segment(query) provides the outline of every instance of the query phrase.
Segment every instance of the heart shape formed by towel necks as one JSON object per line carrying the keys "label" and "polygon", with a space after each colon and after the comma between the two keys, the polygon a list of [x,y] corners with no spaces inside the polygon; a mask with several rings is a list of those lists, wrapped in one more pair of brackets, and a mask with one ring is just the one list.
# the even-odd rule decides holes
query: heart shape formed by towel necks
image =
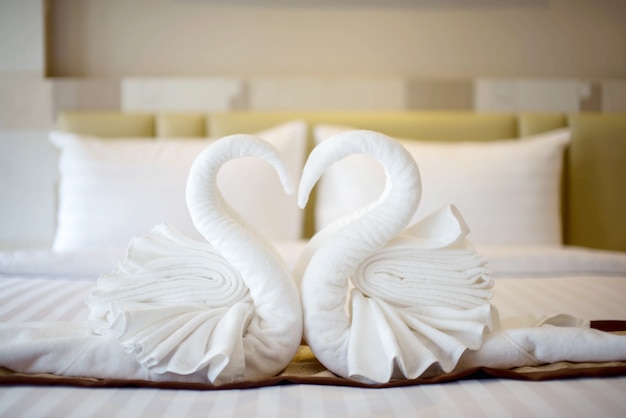
{"label": "heart shape formed by towel necks", "polygon": [[343,377],[367,382],[382,383],[398,378],[416,378],[427,372],[451,371],[467,348],[476,349],[481,346],[485,332],[498,326],[497,310],[490,303],[492,282],[486,267],[486,259],[478,255],[466,239],[469,229],[456,208],[449,206],[442,208],[411,227],[407,227],[420,202],[421,182],[418,168],[410,154],[396,141],[380,133],[358,130],[339,133],[320,144],[311,153],[302,174],[299,192],[299,205],[305,206],[312,187],[331,164],[353,154],[365,154],[379,161],[385,169],[386,185],[382,195],[369,205],[330,224],[312,238],[297,263],[294,275],[300,282],[304,319],[304,336],[316,357],[330,370]]}

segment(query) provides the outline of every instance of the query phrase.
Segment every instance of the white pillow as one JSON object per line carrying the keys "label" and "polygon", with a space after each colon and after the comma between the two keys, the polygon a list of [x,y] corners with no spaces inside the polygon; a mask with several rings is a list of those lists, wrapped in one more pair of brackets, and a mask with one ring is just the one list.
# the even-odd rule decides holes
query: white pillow
{"label": "white pillow", "polygon": [[[185,187],[190,166],[197,155],[211,143],[212,139],[103,139],[52,131],[50,139],[61,151],[59,167],[60,175],[58,221],[53,247],[55,251],[74,251],[95,250],[125,247],[134,235],[149,232],[154,225],[167,222],[191,237],[201,238],[190,220],[185,200]],[[253,158],[243,158],[226,163],[218,176],[218,185],[226,200],[252,225],[264,236],[270,239],[285,240],[301,237],[303,214],[297,207],[295,197],[286,195],[274,170],[267,162]],[[297,184],[306,154],[306,123],[299,121],[286,123],[258,134],[277,148],[281,153]]]}
{"label": "white pillow", "polygon": [[[489,142],[460,142],[448,143],[399,139],[416,161],[421,172],[423,192],[421,202],[413,221],[420,219],[444,205],[453,204],[457,206],[471,229],[470,240],[477,245],[559,245],[562,241],[560,201],[563,152],[570,139],[569,129],[560,129],[526,138],[501,140]],[[367,156],[351,156],[331,167],[322,178],[317,192],[316,225],[320,229],[333,220],[376,199],[384,188],[384,171],[377,162]],[[317,144],[336,133],[350,128],[320,125],[315,127],[315,137]]]}

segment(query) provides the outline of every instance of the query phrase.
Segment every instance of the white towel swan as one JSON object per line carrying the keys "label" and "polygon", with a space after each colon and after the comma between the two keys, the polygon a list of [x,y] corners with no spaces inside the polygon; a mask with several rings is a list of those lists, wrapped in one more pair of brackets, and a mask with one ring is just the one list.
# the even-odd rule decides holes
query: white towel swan
{"label": "white towel swan", "polygon": [[501,326],[496,306],[489,304],[492,282],[485,267],[485,261],[464,238],[470,231],[454,206],[445,207],[403,230],[418,206],[421,188],[418,170],[410,155],[398,144],[386,136],[368,131],[348,131],[329,138],[313,150],[303,172],[299,193],[299,204],[304,207],[311,189],[328,166],[350,154],[363,153],[376,158],[385,167],[387,178],[386,187],[380,198],[367,207],[336,221],[315,235],[298,261],[295,274],[300,283],[304,317],[304,336],[313,352],[327,368],[342,377],[369,382],[382,383],[395,379],[423,377],[430,374],[482,367],[505,369],[564,361],[577,362],[626,361],[626,337],[590,329],[589,322],[566,315],[553,315],[535,322],[526,318],[510,318]]}
{"label": "white towel swan", "polygon": [[201,153],[191,166],[186,191],[187,203],[194,225],[208,242],[196,242],[164,225],[157,227],[147,236],[138,238],[131,243],[127,259],[112,274],[101,277],[88,302],[91,309],[90,323],[95,332],[103,334],[112,332],[126,349],[136,355],[138,361],[146,367],[159,373],[170,372],[186,375],[205,369],[211,382],[227,382],[258,379],[274,375],[287,365],[297,350],[301,337],[301,310],[295,284],[287,268],[273,248],[253,231],[225,202],[217,188],[217,175],[223,164],[234,158],[257,157],[266,160],[275,168],[286,191],[293,192],[291,177],[276,151],[267,143],[249,135],[240,134],[221,139]]}
{"label": "white towel swan", "polygon": [[[43,372],[107,378],[189,381],[219,384],[258,380],[278,374],[292,359],[301,341],[302,327],[301,307],[296,285],[287,268],[272,247],[252,230],[230,209],[217,188],[217,176],[221,166],[233,158],[254,157],[264,159],[275,168],[286,191],[294,190],[290,176],[276,150],[264,141],[253,136],[240,134],[222,138],[205,149],[191,167],[186,190],[188,208],[195,226],[208,242],[196,242],[164,224],[157,226],[148,235],[138,237],[131,242],[126,259],[110,274],[102,276],[87,301],[91,312],[88,322],[91,334],[69,324],[58,324],[59,333],[54,332],[55,326],[20,325],[14,336],[2,341],[8,343],[0,352],[6,361],[1,365],[23,372]],[[0,335],[9,336],[11,328],[3,327]]]}
{"label": "white towel swan", "polygon": [[331,224],[314,236],[299,260],[295,272],[296,279],[301,280],[301,294],[304,316],[304,336],[316,357],[330,370],[342,377],[369,382],[386,382],[393,378],[417,378],[430,368],[452,371],[466,348],[478,349],[481,345],[485,331],[497,325],[497,312],[489,303],[491,283],[484,260],[465,240],[468,230],[457,210],[452,206],[441,209],[414,226],[406,229],[419,204],[421,189],[419,171],[412,157],[399,143],[384,135],[369,131],[350,131],[335,135],[316,147],[306,163],[300,183],[299,204],[303,207],[312,188],[322,174],[332,163],[352,154],[366,154],[378,160],[384,166],[387,176],[386,187],[380,198],[368,206]]}

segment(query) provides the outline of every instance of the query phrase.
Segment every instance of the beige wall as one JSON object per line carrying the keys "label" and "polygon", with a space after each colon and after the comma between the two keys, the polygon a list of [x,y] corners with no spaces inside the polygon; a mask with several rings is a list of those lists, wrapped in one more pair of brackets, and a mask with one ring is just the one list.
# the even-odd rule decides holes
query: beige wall
{"label": "beige wall", "polygon": [[615,78],[626,76],[626,0],[414,0],[411,7],[394,6],[395,1],[245,0],[51,0],[52,48],[51,74],[58,76],[207,76],[381,76],[465,78],[502,76]]}
{"label": "beige wall", "polygon": [[626,76],[626,0],[186,0],[49,0],[48,73],[54,77],[53,113],[65,108],[118,108],[130,110],[327,109],[473,109],[482,111],[521,110],[535,111],[624,110],[624,80]]}

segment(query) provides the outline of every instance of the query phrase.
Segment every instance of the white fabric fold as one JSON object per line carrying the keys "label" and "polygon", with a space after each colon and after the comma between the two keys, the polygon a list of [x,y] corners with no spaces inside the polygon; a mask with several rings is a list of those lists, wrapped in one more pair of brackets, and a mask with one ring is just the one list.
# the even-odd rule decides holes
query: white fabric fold
{"label": "white fabric fold", "polygon": [[228,371],[237,361],[228,362],[230,357],[242,358],[242,340],[228,334],[243,335],[254,311],[253,303],[246,285],[239,273],[207,243],[194,241],[171,227],[163,224],[157,226],[147,235],[134,238],[130,243],[127,257],[112,273],[99,277],[97,286],[86,299],[90,312],[87,324],[95,334],[115,336],[125,350],[135,355],[137,361],[156,374],[169,372],[187,375],[206,369],[210,381],[215,381],[222,372],[238,376],[244,374],[241,364]]}
{"label": "white fabric fold", "polygon": [[[448,244],[440,248],[436,247],[446,242],[432,236],[432,245],[424,238],[410,235],[419,229],[419,222],[359,264],[350,279],[355,288],[351,293],[352,325],[348,348],[348,369],[352,380],[383,382],[400,378],[417,378],[432,367],[445,372],[451,372],[466,349],[480,349],[485,332],[499,328],[498,311],[488,302],[493,295],[486,259],[477,253],[465,239],[465,228],[459,228],[457,236],[449,237]],[[462,219],[453,207],[445,207],[423,220],[428,224],[438,217],[445,225],[448,217]],[[368,352],[376,343],[369,344],[365,354],[363,341],[380,341],[381,348]]]}
{"label": "white fabric fold", "polygon": [[458,360],[467,348],[478,349],[482,345],[485,329],[493,327],[493,320],[497,317],[491,305],[484,304],[471,309],[460,310],[442,307],[398,307],[375,298],[364,296],[361,292],[352,292],[352,323],[347,356],[349,377],[355,380],[382,383],[395,379],[412,379],[421,376],[426,370],[435,365],[441,370],[448,372],[454,369]]}
{"label": "white fabric fold", "polygon": [[3,343],[0,347],[0,365],[21,373],[46,373],[71,377],[131,380],[141,380],[159,382],[178,382],[207,383],[207,376],[199,373],[184,375],[169,372],[159,373],[148,369],[138,362],[133,354],[126,351],[113,335],[102,336],[86,332],[84,324],[77,322],[30,322],[21,324],[5,323],[0,324],[0,339]]}
{"label": "white fabric fold", "polygon": [[488,270],[485,265],[487,261],[473,250],[450,248],[426,250],[417,250],[407,245],[387,246],[361,263],[351,278],[356,287],[369,296],[378,298],[399,306],[442,306],[459,309],[467,309],[482,304],[494,295],[491,291],[492,283],[488,278]]}
{"label": "white fabric fold", "polygon": [[100,276],[97,286],[87,299],[90,312],[87,324],[95,334],[115,336],[126,351],[135,355],[136,360],[152,372],[189,375],[205,369],[209,380],[213,382],[222,374],[240,377],[244,375],[242,339],[238,337],[244,335],[255,309],[247,287],[240,274],[207,243],[191,240],[171,227],[164,224],[155,227],[150,234],[134,238],[129,247],[127,258],[110,274]]}
{"label": "white fabric fold", "polygon": [[564,315],[556,315],[556,317],[545,320],[533,327],[526,327],[504,328],[487,334],[483,345],[477,350],[468,350],[462,357],[456,368],[461,369],[477,367],[487,367],[505,369],[540,365],[559,362],[603,362],[626,361],[626,336],[609,333],[589,328],[589,322]]}
{"label": "white fabric fold", "polygon": [[[254,231],[226,204],[217,187],[217,175],[223,164],[234,158],[253,157],[264,159],[274,167],[286,191],[292,191],[291,178],[277,151],[262,139],[248,135],[233,135],[212,143],[198,156],[190,170],[186,193],[191,218],[206,242],[194,241],[166,224],[158,225],[148,234],[134,238],[129,245],[126,258],[109,274],[102,275],[86,301],[91,313],[83,326],[62,323],[5,325],[0,331],[7,346],[1,349],[2,365],[21,372],[43,372],[107,378],[166,380],[212,383],[217,385],[242,381],[254,381],[276,375],[289,363],[301,342],[302,330],[301,307],[296,285],[283,261],[274,249]],[[72,331],[60,339],[54,334],[57,330],[64,334],[66,327]],[[46,363],[37,357],[45,352]],[[12,329],[18,337],[11,337]]]}

